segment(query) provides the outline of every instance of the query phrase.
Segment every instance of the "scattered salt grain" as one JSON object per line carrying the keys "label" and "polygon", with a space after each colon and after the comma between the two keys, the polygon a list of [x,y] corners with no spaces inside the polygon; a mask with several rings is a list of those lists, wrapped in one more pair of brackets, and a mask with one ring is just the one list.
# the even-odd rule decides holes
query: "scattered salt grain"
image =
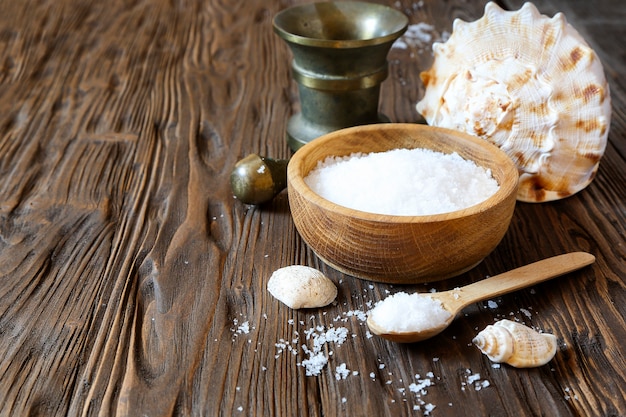
{"label": "scattered salt grain", "polygon": [[443,308],[441,302],[430,297],[416,293],[410,294],[399,292],[376,303],[374,308],[369,313],[373,321],[383,328],[392,331],[400,332],[405,331],[420,331],[431,328],[438,327],[443,324],[451,317],[451,313]]}
{"label": "scattered salt grain", "polygon": [[246,321],[239,325],[237,329],[237,333],[242,334],[249,334],[250,332],[250,326],[248,321]]}
{"label": "scattered salt grain", "polygon": [[573,399],[578,400],[578,397],[575,393],[573,396],[569,394],[573,391],[569,388],[565,388],[564,391],[566,392],[565,397],[564,395],[565,400],[569,400],[573,398]]}
{"label": "scattered salt grain", "polygon": [[343,363],[335,368],[335,376],[336,380],[339,380],[346,379],[347,376],[350,375],[351,371],[347,368],[345,363]]}
{"label": "scattered salt grain", "polygon": [[365,312],[361,310],[352,310],[345,313],[346,317],[356,317],[358,320],[362,321],[366,321],[367,317]]}
{"label": "scattered salt grain", "polygon": [[423,379],[425,380],[420,380],[419,383],[413,383],[409,385],[409,390],[414,393],[417,393],[426,394],[425,388],[430,386],[431,384],[431,380],[429,379]]}
{"label": "scattered salt grain", "polygon": [[307,340],[312,340],[313,344],[312,348],[302,344],[303,351],[308,355],[308,359],[303,360],[299,365],[305,367],[305,372],[306,376],[317,376],[328,362],[328,356],[332,356],[333,352],[329,351],[327,357],[324,353],[324,346],[329,343],[333,343],[339,345],[343,344],[347,340],[348,329],[344,327],[331,327],[326,331],[322,325],[304,332]]}
{"label": "scattered salt grain", "polygon": [[466,381],[461,384],[462,385],[461,389],[464,391],[466,385],[473,386],[475,391],[479,391],[484,388],[490,387],[490,382],[485,379],[481,379],[480,373],[472,373],[471,369],[466,369]]}
{"label": "scattered salt grain", "polygon": [[364,154],[356,153],[341,157],[329,157],[322,161],[304,178],[305,183],[317,194],[330,201],[346,207],[372,213],[396,215],[426,215],[450,212],[473,206],[485,200],[495,193],[499,187],[491,172],[462,157],[456,153],[446,154],[426,149],[397,149],[384,152]]}
{"label": "scattered salt grain", "polygon": [[319,375],[321,371],[328,362],[328,358],[321,352],[317,353],[313,353],[310,351],[305,351],[309,354],[309,358],[304,360],[299,365],[305,367],[305,372],[306,376],[315,376]]}
{"label": "scattered salt grain", "polygon": [[479,373],[475,373],[477,374],[470,375],[467,377],[467,381],[470,385],[471,384],[479,380],[480,380],[481,376]]}

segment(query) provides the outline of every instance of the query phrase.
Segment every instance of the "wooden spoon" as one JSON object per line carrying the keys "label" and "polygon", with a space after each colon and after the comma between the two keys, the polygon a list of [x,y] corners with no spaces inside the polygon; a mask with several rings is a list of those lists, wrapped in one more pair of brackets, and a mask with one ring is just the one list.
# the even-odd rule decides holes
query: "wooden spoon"
{"label": "wooden spoon", "polygon": [[434,327],[419,331],[412,331],[394,332],[384,328],[374,321],[371,315],[367,318],[367,323],[372,333],[395,342],[406,343],[418,342],[435,336],[447,328],[461,310],[470,304],[511,292],[566,274],[591,264],[595,261],[595,257],[589,253],[581,252],[574,252],[545,259],[468,285],[457,289],[435,293],[425,293],[424,295],[441,302],[443,308],[451,313],[450,318],[442,323],[437,323]]}

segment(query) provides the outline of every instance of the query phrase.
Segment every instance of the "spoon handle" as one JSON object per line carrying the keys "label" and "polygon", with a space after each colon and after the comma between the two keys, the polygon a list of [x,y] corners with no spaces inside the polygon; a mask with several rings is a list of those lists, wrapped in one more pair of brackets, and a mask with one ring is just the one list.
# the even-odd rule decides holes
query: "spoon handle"
{"label": "spoon handle", "polygon": [[455,296],[449,299],[449,304],[456,304],[455,307],[459,310],[470,304],[518,290],[574,271],[595,262],[595,256],[585,252],[573,252],[544,259],[506,272],[465,286],[458,290],[447,291]]}

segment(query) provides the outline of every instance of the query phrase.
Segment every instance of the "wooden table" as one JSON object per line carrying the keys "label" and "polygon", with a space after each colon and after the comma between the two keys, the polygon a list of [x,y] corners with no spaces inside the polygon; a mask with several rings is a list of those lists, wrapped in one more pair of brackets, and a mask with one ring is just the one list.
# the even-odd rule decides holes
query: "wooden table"
{"label": "wooden table", "polygon": [[[608,145],[596,179],[587,189],[563,201],[541,204],[518,203],[510,229],[498,248],[472,271],[443,282],[407,287],[371,283],[348,277],[324,265],[305,245],[292,224],[286,192],[264,206],[247,206],[232,197],[228,176],[235,162],[251,152],[282,159],[291,156],[283,136],[287,118],[298,108],[297,90],[290,76],[290,51],[272,29],[272,16],[295,2],[200,0],[1,0],[0,5],[0,415],[258,416],[421,415],[435,405],[430,415],[504,415],[626,416],[626,264],[626,109],[625,10],[620,0],[583,1],[541,0],[535,3],[545,15],[561,11],[600,54],[611,88],[613,115]],[[550,282],[471,306],[443,334],[419,344],[399,345],[369,335],[361,314],[389,292],[454,288],[559,253],[582,250],[595,254],[596,264]],[[430,43],[451,32],[453,18],[472,20],[481,17],[485,1],[387,1],[407,14],[411,24],[427,23],[432,40],[389,52],[390,76],[384,83],[380,110],[396,122],[418,121],[414,105],[424,92],[418,74],[431,63]],[[558,335],[560,349],[549,365],[530,369],[495,366],[470,343],[477,331],[505,317]],[[265,288],[272,271],[295,263],[319,268],[339,286],[338,302],[325,308],[295,311],[276,301]],[[316,339],[327,363],[318,376],[307,376],[303,362]],[[321,343],[321,333],[346,331],[346,341]],[[518,9],[522,0],[503,0],[504,7]]]}

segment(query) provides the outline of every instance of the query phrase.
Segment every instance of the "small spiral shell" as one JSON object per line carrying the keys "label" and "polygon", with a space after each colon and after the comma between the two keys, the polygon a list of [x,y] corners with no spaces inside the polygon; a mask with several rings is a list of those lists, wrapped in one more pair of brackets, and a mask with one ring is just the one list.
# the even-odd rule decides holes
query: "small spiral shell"
{"label": "small spiral shell", "polygon": [[493,325],[489,325],[474,338],[472,342],[492,361],[498,363],[505,363],[518,368],[538,367],[546,364],[555,356],[557,348],[557,337],[547,333],[540,333],[526,326],[516,322],[504,319],[497,322]]}

